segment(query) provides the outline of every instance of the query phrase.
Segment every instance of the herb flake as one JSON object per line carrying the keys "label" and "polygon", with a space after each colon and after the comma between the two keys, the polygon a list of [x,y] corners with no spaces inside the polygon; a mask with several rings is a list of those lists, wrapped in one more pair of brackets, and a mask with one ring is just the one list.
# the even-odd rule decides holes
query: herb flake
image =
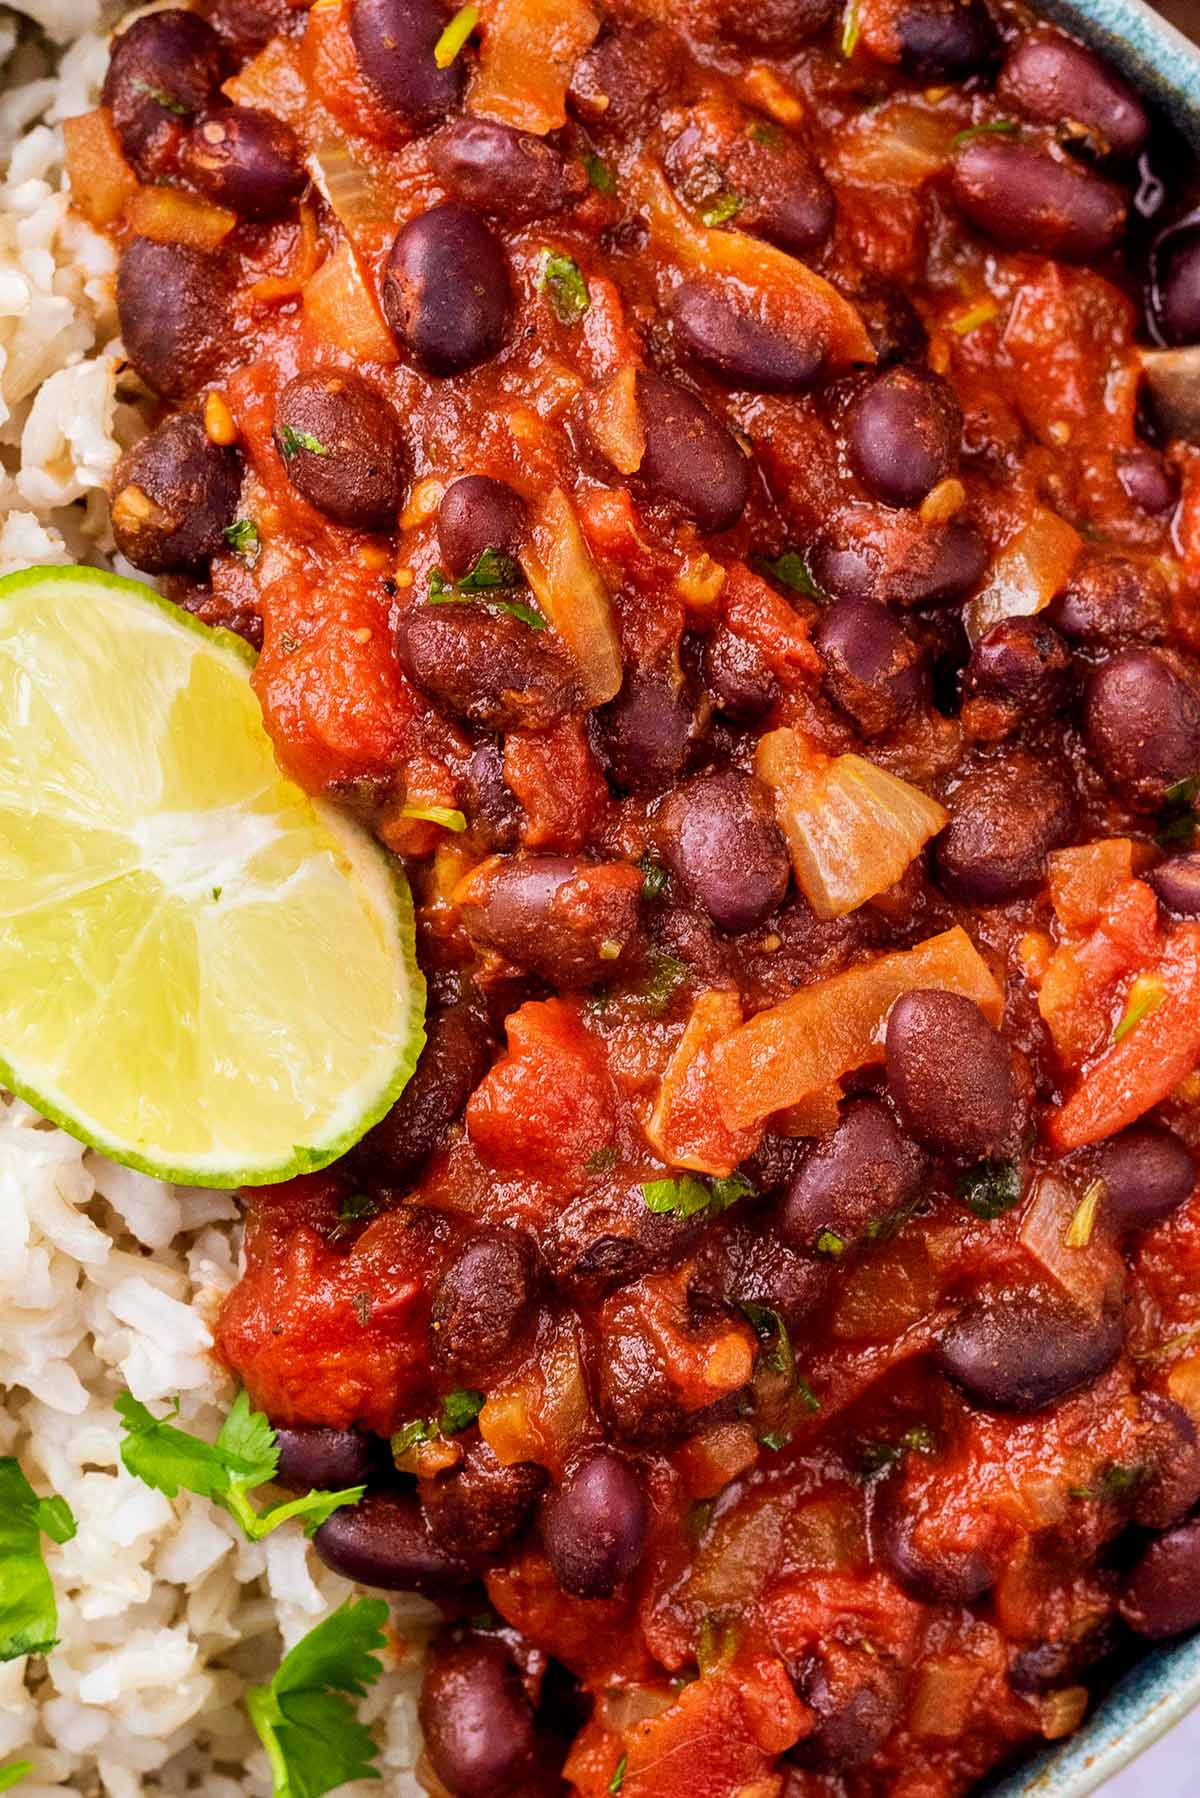
{"label": "herb flake", "polygon": [[701,214],[702,223],[707,227],[714,228],[724,226],[733,220],[741,210],[744,204],[743,197],[732,191],[726,191],[717,195]]}
{"label": "herb flake", "polygon": [[628,1760],[627,1754],[622,1754],[617,1763],[607,1788],[608,1794],[615,1795],[621,1792]]}
{"label": "herb flake", "polygon": [[29,1774],[32,1770],[32,1761],[17,1761],[0,1768],[0,1793],[10,1790]]}
{"label": "herb flake", "polygon": [[982,122],[959,131],[951,140],[951,147],[956,149],[970,142],[993,135],[1010,136],[1019,135],[1021,127],[1017,121],[1003,118]]}
{"label": "herb flake", "polygon": [[411,820],[428,822],[455,833],[466,832],[467,822],[465,815],[460,809],[436,805],[425,805],[417,803],[406,803],[401,808],[400,815]]}
{"label": "herb flake", "polygon": [[1163,806],[1159,815],[1155,841],[1164,849],[1182,843],[1191,844],[1197,832],[1197,800],[1200,795],[1200,774],[1194,774],[1174,783],[1166,789]]}
{"label": "herb flake", "polygon": [[775,558],[757,557],[752,558],[753,567],[781,585],[818,603],[826,602],[829,597],[812,576],[805,558],[799,551],[787,550]]}
{"label": "herb flake", "polygon": [[450,67],[462,51],[479,21],[479,7],[471,2],[462,6],[455,12],[436,41],[433,51],[434,62],[438,69],[445,69]]}
{"label": "herb flake", "polygon": [[608,166],[600,156],[593,151],[586,151],[581,160],[590,185],[596,191],[605,196],[610,196],[616,193],[616,180]]}
{"label": "herb flake", "polygon": [[239,518],[223,529],[223,538],[226,546],[243,560],[251,568],[257,560],[261,550],[261,536],[257,524],[250,518]]}
{"label": "herb flake", "polygon": [[1021,1197],[1022,1183],[1019,1170],[1014,1163],[984,1161],[963,1172],[956,1184],[957,1196],[975,1216],[985,1221],[994,1221],[1016,1206]]}
{"label": "herb flake", "polygon": [[278,441],[281,452],[285,459],[290,460],[302,450],[321,457],[328,457],[332,452],[310,432],[296,429],[288,424],[278,428]]}
{"label": "herb flake", "polygon": [[555,315],[562,324],[570,326],[578,323],[590,308],[590,296],[585,279],[576,261],[566,252],[542,248],[534,284],[538,291],[544,293]]}
{"label": "herb flake", "polygon": [[459,1388],[453,1390],[442,1399],[438,1426],[441,1434],[447,1436],[462,1432],[475,1421],[485,1402],[485,1395],[477,1389]]}
{"label": "herb flake", "polygon": [[1138,975],[1131,984],[1122,1014],[1112,1033],[1112,1044],[1119,1043],[1161,1004],[1166,995],[1166,988],[1161,976],[1152,972],[1145,972]]}

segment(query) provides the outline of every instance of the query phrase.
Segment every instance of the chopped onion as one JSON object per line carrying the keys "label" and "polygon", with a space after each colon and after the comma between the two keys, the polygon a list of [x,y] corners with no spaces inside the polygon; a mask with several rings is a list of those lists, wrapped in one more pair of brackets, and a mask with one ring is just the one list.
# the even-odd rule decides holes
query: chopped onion
{"label": "chopped onion", "polygon": [[469,95],[469,111],[494,118],[518,129],[542,136],[566,124],[566,95],[575,65],[598,35],[601,20],[586,0],[493,0],[487,12],[475,77]]}
{"label": "chopped onion", "polygon": [[237,215],[228,209],[194,198],[180,190],[163,186],[141,187],[126,206],[125,217],[133,233],[160,242],[179,243],[206,250],[217,249],[237,223]]}
{"label": "chopped onion", "polygon": [[929,1656],[917,1668],[909,1701],[908,1727],[917,1738],[950,1741],[965,1732],[972,1704],[986,1671],[981,1662],[966,1656]]}
{"label": "chopped onion", "polygon": [[70,184],[73,203],[93,225],[102,229],[115,223],[139,189],[137,178],[125,158],[108,109],[101,107],[63,121],[66,169]]}
{"label": "chopped onion", "polygon": [[608,593],[588,551],[572,501],[563,489],[555,488],[538,503],[532,520],[531,549],[523,559],[524,568],[541,609],[563,641],[577,668],[582,704],[590,709],[615,697],[623,678],[621,650]]}
{"label": "chopped onion", "polygon": [[902,99],[865,112],[840,135],[835,154],[836,171],[846,180],[867,183],[887,183],[903,187],[918,187],[944,167],[961,123],[945,113]]}
{"label": "chopped onion", "polygon": [[730,1131],[725,1128],[709,1091],[712,1048],[742,1022],[742,1008],[737,992],[711,988],[698,996],[684,1033],[662,1077],[646,1133],[651,1146],[666,1165],[719,1177],[726,1177],[757,1148],[759,1131]]}
{"label": "chopped onion", "polygon": [[589,391],[586,402],[589,432],[596,445],[619,472],[628,475],[639,469],[645,453],[645,433],[636,398],[637,367],[627,364],[600,386]]}
{"label": "chopped onion", "polygon": [[358,359],[389,364],[399,361],[399,353],[351,241],[345,237],[326,261],[311,276],[303,286],[303,308],[317,338],[333,343]]}
{"label": "chopped onion", "polygon": [[1145,350],[1140,354],[1145,383],[1150,394],[1156,418],[1167,435],[1200,444],[1200,344],[1175,349]]}
{"label": "chopped onion", "polygon": [[356,159],[343,139],[332,135],[322,139],[308,157],[308,166],[316,185],[349,236],[353,238],[365,228],[388,223],[394,219],[394,210],[386,202],[368,170]]}
{"label": "chopped onion", "polygon": [[303,140],[309,135],[314,115],[312,96],[302,68],[299,40],[293,38],[275,37],[234,76],[224,84],[223,93],[236,104],[270,112],[293,126]]}
{"label": "chopped onion", "polygon": [[756,772],[776,793],[777,815],[787,837],[798,884],[818,917],[828,919],[843,916],[896,883],[932,836],[943,828],[949,815],[941,805],[914,786],[854,753],[830,759],[814,755],[795,731],[784,727],[762,738],[756,757]]}
{"label": "chopped onion", "polygon": [[1035,1180],[1020,1224],[1019,1241],[1054,1283],[1093,1317],[1101,1312],[1115,1277],[1120,1278],[1121,1261],[1106,1231],[1096,1228],[1100,1194],[1096,1193],[1089,1223],[1073,1188],[1059,1176],[1046,1171]]}
{"label": "chopped onion", "polygon": [[1034,615],[1049,605],[1068,579],[1083,543],[1078,533],[1062,518],[1045,508],[1037,507],[1028,521],[1004,545],[992,565],[990,579],[979,595],[965,607],[964,620],[972,644],[1004,617]]}

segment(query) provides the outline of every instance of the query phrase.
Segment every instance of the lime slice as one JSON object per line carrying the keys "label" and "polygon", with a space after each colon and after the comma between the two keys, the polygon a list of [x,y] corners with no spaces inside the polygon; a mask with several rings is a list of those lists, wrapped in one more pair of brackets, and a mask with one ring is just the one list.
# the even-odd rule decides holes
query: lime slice
{"label": "lime slice", "polygon": [[222,1187],[275,1181],[330,1163],[384,1113],[408,1079],[423,1042],[424,984],[415,961],[411,900],[399,869],[365,833],[282,776],[249,681],[254,655],[237,637],[205,627],[143,585],[84,568],[29,569],[0,581],[0,1081],[66,1129],[119,1161],[171,1180]]}

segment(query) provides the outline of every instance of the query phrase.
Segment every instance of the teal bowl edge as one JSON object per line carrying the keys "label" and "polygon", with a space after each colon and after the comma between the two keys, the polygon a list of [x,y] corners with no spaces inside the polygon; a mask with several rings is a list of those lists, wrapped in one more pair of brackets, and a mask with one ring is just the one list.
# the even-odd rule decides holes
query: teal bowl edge
{"label": "teal bowl edge", "polygon": [[[1118,1680],[1079,1731],[1004,1778],[986,1785],[978,1798],[1086,1798],[1133,1761],[1200,1703],[1200,1634],[1149,1651]],[[1200,50],[1141,0],[1041,0],[1038,10],[1093,44],[1125,71],[1142,92],[1153,98],[1181,133],[1200,151]]]}

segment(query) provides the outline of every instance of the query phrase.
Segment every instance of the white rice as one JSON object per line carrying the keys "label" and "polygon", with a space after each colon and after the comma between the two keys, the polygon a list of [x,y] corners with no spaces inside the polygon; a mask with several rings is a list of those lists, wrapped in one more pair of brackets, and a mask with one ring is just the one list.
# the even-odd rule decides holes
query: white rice
{"label": "white rice", "polygon": [[[227,1195],[169,1186],[109,1164],[19,1102],[0,1094],[0,1454],[15,1455],[37,1491],[62,1495],[80,1526],[74,1541],[43,1546],[57,1595],[59,1643],[49,1655],[0,1664],[0,1759],[33,1762],[20,1797],[206,1793],[207,1798],[266,1798],[272,1789],[266,1760],[240,1704],[246,1685],[269,1678],[284,1651],[354,1591],[317,1561],[296,1522],[252,1545],[223,1511],[185,1493],[172,1502],[124,1472],[113,1400],[125,1388],[161,1413],[179,1395],[181,1426],[212,1440],[232,1398],[232,1384],[213,1358],[210,1322],[237,1273],[238,1209]],[[12,15],[0,14],[0,575],[28,565],[84,561],[134,573],[114,555],[104,490],[121,451],[143,429],[135,381],[121,374],[113,294],[115,259],[111,245],[70,212],[64,186],[61,120],[95,105],[107,58],[99,0],[21,0],[21,7],[63,51],[60,57],[20,37]],[[349,1794],[418,1795],[415,1702],[420,1647],[437,1613],[415,1597],[393,1605],[393,1621],[408,1643],[360,1711],[377,1725],[383,1781],[343,1788]]]}

